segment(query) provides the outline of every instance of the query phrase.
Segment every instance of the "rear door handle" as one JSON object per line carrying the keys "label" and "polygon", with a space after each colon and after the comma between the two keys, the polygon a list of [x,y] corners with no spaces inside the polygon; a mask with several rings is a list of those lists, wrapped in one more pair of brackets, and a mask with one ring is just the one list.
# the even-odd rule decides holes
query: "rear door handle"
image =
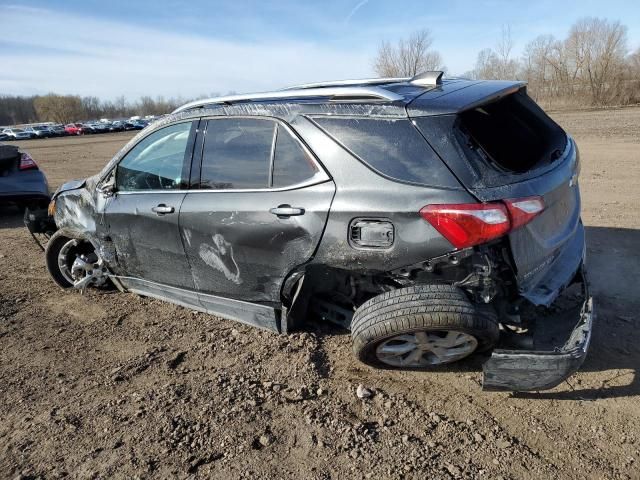
{"label": "rear door handle", "polygon": [[174,213],[175,210],[173,206],[168,206],[164,204],[160,204],[150,210],[154,212],[159,215]]}
{"label": "rear door handle", "polygon": [[292,207],[288,204],[284,204],[270,209],[269,212],[281,218],[287,218],[293,216],[303,215],[306,211],[302,208],[296,207]]}

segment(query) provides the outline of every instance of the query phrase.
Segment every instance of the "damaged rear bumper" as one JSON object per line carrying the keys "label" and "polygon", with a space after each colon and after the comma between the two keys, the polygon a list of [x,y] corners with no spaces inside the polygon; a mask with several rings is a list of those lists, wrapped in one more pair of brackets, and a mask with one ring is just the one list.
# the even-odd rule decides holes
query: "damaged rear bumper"
{"label": "damaged rear bumper", "polygon": [[585,274],[581,272],[585,300],[581,308],[575,325],[564,345],[551,350],[506,350],[498,349],[494,350],[491,357],[483,366],[483,390],[490,391],[506,390],[511,391],[530,391],[550,389],[558,385],[576,371],[582,364],[586,356],[590,342],[593,322],[595,317],[593,299],[589,295]]}

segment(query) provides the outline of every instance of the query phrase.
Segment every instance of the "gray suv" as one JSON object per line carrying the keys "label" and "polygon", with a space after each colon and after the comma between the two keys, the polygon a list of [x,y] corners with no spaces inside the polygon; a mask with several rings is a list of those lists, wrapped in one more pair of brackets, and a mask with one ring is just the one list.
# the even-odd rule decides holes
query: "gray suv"
{"label": "gray suv", "polygon": [[584,230],[580,218],[579,157],[575,142],[528,97],[523,82],[442,80],[442,72],[427,72],[412,78],[390,78],[310,84],[267,93],[221,97],[189,103],[141,131],[95,176],[65,184],[55,193],[47,213],[33,214],[27,224],[33,233],[47,233],[46,263],[53,279],[63,288],[114,284],[118,289],[154,297],[280,333],[288,332],[306,321],[330,321],[350,330],[356,358],[378,368],[429,369],[484,351],[484,389],[536,390],[554,387],[581,366],[589,343],[593,314],[584,274]]}

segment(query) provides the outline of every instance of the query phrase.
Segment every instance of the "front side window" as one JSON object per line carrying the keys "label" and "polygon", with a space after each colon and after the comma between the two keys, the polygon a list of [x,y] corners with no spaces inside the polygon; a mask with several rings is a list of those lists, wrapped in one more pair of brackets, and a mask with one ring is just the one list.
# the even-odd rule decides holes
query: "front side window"
{"label": "front side window", "polygon": [[206,189],[252,189],[269,187],[269,174],[273,143],[277,124],[273,120],[263,119],[233,118],[208,120],[203,151],[200,187]]}
{"label": "front side window", "polygon": [[173,125],[163,128],[147,136],[128,152],[118,165],[116,171],[116,188],[120,191],[179,189],[183,183],[183,168],[192,122],[186,122]]}

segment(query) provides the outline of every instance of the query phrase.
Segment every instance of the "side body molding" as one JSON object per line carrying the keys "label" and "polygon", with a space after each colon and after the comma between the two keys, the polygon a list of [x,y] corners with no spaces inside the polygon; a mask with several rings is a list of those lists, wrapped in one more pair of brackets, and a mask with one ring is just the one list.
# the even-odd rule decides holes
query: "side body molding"
{"label": "side body molding", "polygon": [[273,307],[266,305],[253,303],[201,293],[161,284],[137,278],[121,276],[114,277],[126,291],[166,301],[192,309],[243,323],[277,333],[281,333],[280,322],[280,311]]}

